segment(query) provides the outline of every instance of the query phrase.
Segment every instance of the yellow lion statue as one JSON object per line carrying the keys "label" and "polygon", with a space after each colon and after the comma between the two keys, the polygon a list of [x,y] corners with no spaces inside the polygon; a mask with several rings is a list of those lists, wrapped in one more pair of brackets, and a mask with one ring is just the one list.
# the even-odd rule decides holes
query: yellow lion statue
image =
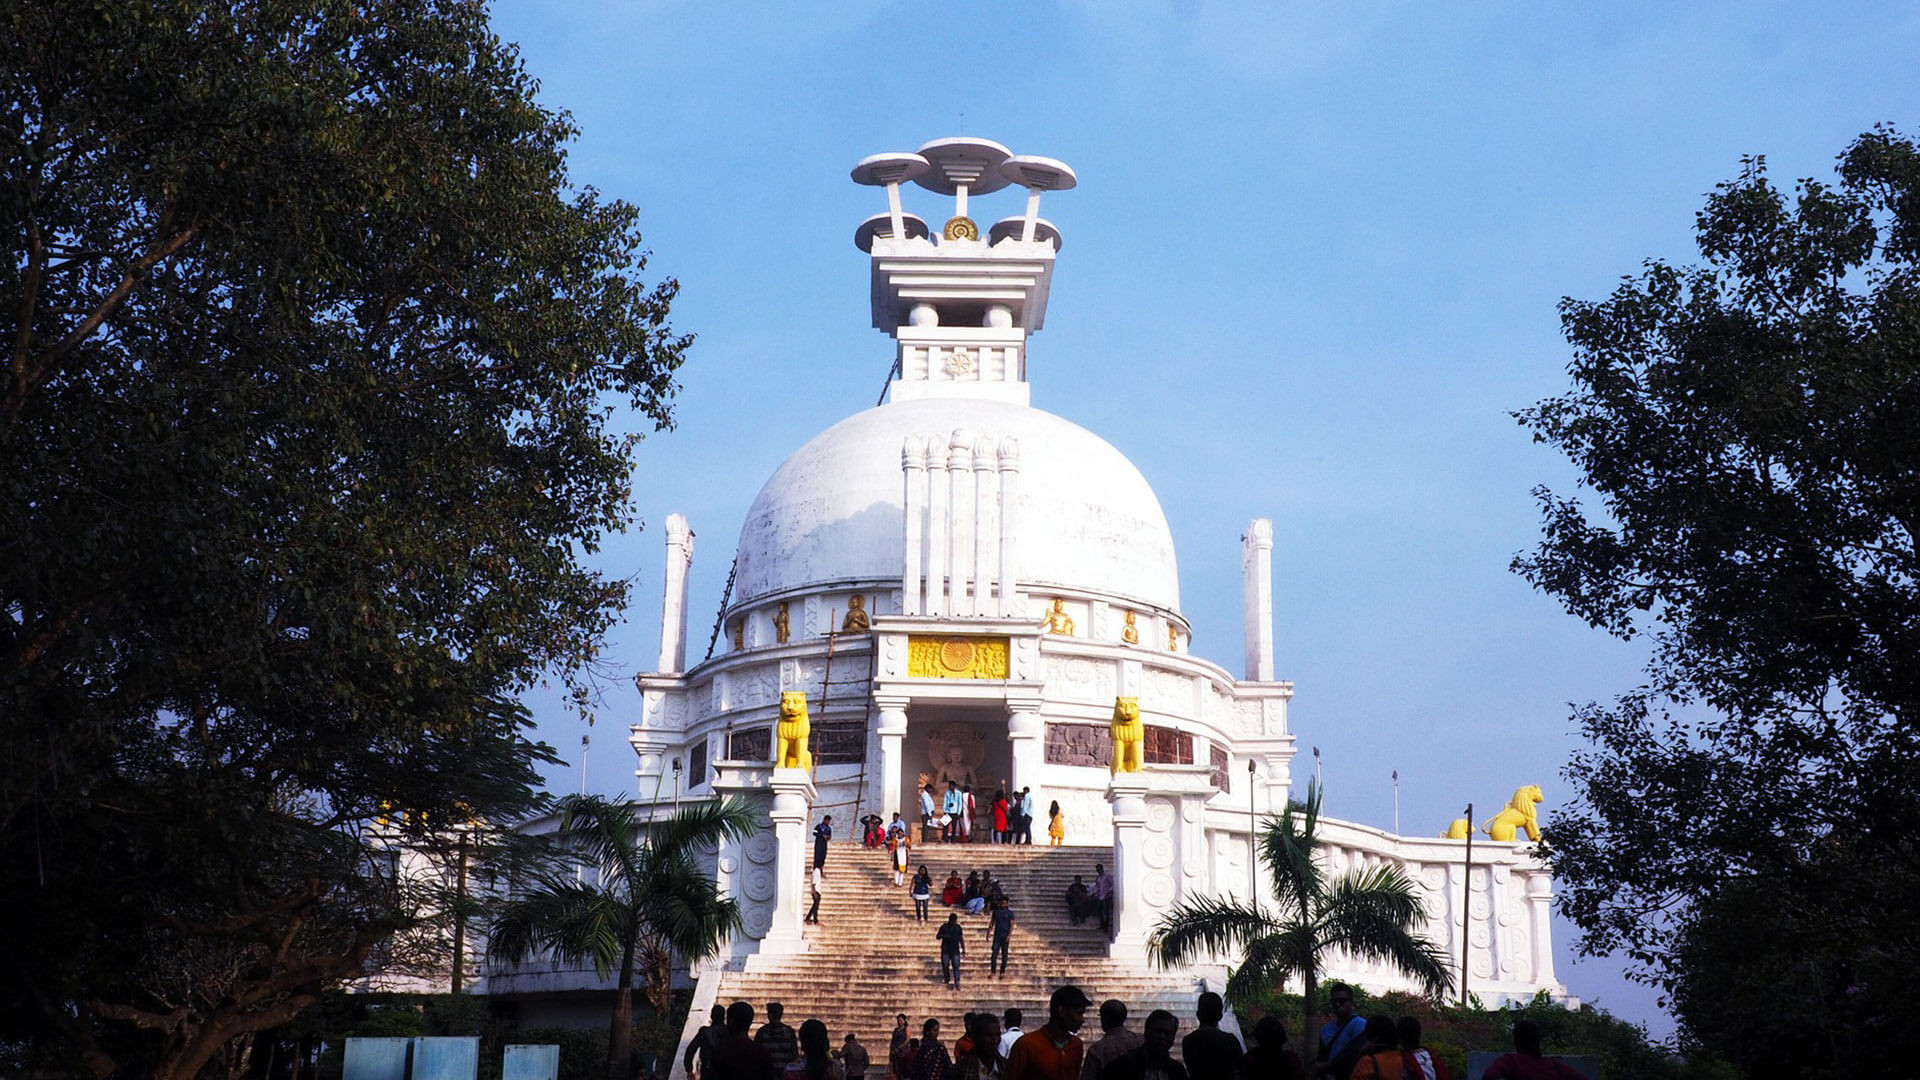
{"label": "yellow lion statue", "polygon": [[1538,785],[1528,785],[1516,790],[1509,804],[1487,822],[1483,830],[1496,842],[1515,842],[1517,830],[1523,829],[1531,841],[1538,842],[1541,838],[1536,807],[1544,798]]}
{"label": "yellow lion statue", "polygon": [[1110,772],[1141,772],[1143,761],[1144,726],[1136,697],[1120,697],[1116,699],[1111,724],[1111,733],[1113,748]]}
{"label": "yellow lion statue", "polygon": [[779,717],[776,733],[775,767],[811,770],[811,757],[808,747],[810,727],[806,697],[802,691],[784,691],[781,695]]}

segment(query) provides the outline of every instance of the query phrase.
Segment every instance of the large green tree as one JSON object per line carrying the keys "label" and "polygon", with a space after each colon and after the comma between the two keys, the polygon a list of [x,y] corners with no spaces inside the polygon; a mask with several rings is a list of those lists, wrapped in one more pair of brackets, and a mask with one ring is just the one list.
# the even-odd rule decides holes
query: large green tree
{"label": "large green tree", "polygon": [[1302,1026],[1306,1046],[1311,1047],[1320,978],[1331,955],[1342,953],[1360,960],[1384,962],[1413,979],[1433,996],[1444,995],[1453,979],[1444,951],[1416,931],[1425,914],[1417,886],[1400,866],[1385,865],[1329,877],[1315,856],[1321,797],[1317,784],[1310,783],[1306,802],[1290,804],[1278,818],[1268,818],[1260,835],[1259,857],[1272,898],[1259,906],[1229,897],[1201,897],[1181,902],[1162,916],[1151,933],[1150,948],[1162,964],[1172,966],[1215,955],[1238,955],[1241,959],[1227,980],[1226,997],[1236,1003],[1251,1003],[1298,976],[1304,988]]}
{"label": "large green tree", "polygon": [[[1870,1029],[1869,1017],[1901,1000],[1920,955],[1920,859],[1911,838],[1920,834],[1920,462],[1920,153],[1911,139],[1887,127],[1862,135],[1839,158],[1837,181],[1801,180],[1790,193],[1774,185],[1758,157],[1710,195],[1698,219],[1699,265],[1651,261],[1603,302],[1563,302],[1573,389],[1519,414],[1522,424],[1573,460],[1597,506],[1542,489],[1544,539],[1515,569],[1594,627],[1651,643],[1646,682],[1611,703],[1583,706],[1575,717],[1591,744],[1566,769],[1577,798],[1551,819],[1547,836],[1565,911],[1581,928],[1585,953],[1626,952],[1643,976],[1672,988],[1690,977],[1696,992],[1677,995],[1684,1022],[1716,1026],[1693,1008],[1738,986],[1758,1001],[1775,978],[1792,971],[1800,1015],[1816,1027]],[[1823,1070],[1871,1062],[1873,1039],[1829,1039]],[[1813,947],[1819,952],[1763,959],[1763,949]],[[1742,934],[1758,920],[1779,934]]]}
{"label": "large green tree", "polygon": [[613,423],[623,402],[645,423],[664,424],[684,342],[665,325],[674,283],[645,284],[634,208],[570,186],[563,159],[570,121],[539,106],[515,51],[491,35],[483,6],[462,1],[77,0],[0,7],[0,417],[0,896],[15,934],[0,952],[0,1038],[63,1043],[95,1075],[146,1069],[161,1080],[192,1077],[237,1039],[284,1021],[421,917],[367,837],[383,812],[424,849],[473,819],[488,827],[534,808],[544,747],[529,741],[521,693],[553,676],[583,691],[603,634],[625,591],[581,561],[628,519],[632,438]]}
{"label": "large green tree", "polygon": [[676,957],[692,963],[712,955],[742,923],[738,903],[720,893],[701,856],[724,841],[751,836],[756,824],[752,808],[737,799],[693,802],[678,808],[671,817],[654,820],[636,803],[584,795],[563,797],[553,839],[563,857],[561,869],[537,876],[495,918],[490,937],[490,956],[508,963],[521,963],[537,950],[566,961],[591,961],[600,977],[617,977],[608,1048],[608,1080],[631,1077],[632,994],[637,973],[654,1014],[665,1019],[671,1011],[671,968]]}

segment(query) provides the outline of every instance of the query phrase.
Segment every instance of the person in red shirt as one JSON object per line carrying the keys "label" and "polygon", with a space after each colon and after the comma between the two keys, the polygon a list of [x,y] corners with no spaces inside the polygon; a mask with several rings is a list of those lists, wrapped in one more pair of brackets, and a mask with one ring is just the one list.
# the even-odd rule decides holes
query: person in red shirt
{"label": "person in red shirt", "polygon": [[1013,1045],[1003,1073],[1003,1080],[1079,1080],[1083,1069],[1085,1048],[1078,1034],[1091,1001],[1078,987],[1068,985],[1056,989],[1050,997],[1048,1023],[1023,1035]]}
{"label": "person in red shirt", "polygon": [[1527,1020],[1520,1020],[1515,1023],[1512,1035],[1515,1051],[1499,1058],[1482,1073],[1482,1080],[1583,1080],[1577,1071],[1557,1060],[1543,1057],[1541,1050],[1541,1034],[1537,1025]]}

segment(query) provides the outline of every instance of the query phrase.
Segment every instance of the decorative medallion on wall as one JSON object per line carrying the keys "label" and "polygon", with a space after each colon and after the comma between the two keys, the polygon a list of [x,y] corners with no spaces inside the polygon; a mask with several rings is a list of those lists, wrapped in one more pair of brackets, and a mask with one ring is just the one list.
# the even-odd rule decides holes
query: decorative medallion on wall
{"label": "decorative medallion on wall", "polygon": [[1005,638],[967,637],[948,637],[928,635],[910,635],[908,649],[908,676],[924,678],[992,679],[1004,680],[1009,677],[1009,641]]}
{"label": "decorative medallion on wall", "polygon": [[944,368],[948,374],[957,378],[973,371],[975,364],[974,354],[970,350],[963,348],[956,348],[949,353],[944,362]]}

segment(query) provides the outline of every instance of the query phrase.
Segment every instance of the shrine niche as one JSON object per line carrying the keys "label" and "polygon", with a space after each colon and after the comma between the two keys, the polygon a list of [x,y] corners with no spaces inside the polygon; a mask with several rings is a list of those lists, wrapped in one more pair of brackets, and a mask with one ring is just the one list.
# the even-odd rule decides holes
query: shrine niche
{"label": "shrine niche", "polygon": [[986,780],[979,771],[985,760],[986,752],[984,735],[970,724],[945,724],[930,730],[927,735],[929,771],[926,775],[935,786],[936,794],[943,792],[949,780],[960,787],[974,786],[977,792]]}
{"label": "shrine niche", "polygon": [[1112,742],[1108,724],[1049,723],[1046,727],[1045,746],[1045,761],[1049,764],[1070,765],[1108,769],[1112,760]]}
{"label": "shrine niche", "polygon": [[693,742],[689,749],[686,784],[690,788],[706,782],[708,749],[707,741],[704,737]]}
{"label": "shrine niche", "polygon": [[854,722],[838,721],[830,723],[815,723],[811,738],[813,756],[816,764],[858,764],[866,761],[867,729],[863,719]]}
{"label": "shrine niche", "polygon": [[772,760],[773,739],[770,726],[732,731],[728,739],[728,759],[734,761],[767,762]]}

